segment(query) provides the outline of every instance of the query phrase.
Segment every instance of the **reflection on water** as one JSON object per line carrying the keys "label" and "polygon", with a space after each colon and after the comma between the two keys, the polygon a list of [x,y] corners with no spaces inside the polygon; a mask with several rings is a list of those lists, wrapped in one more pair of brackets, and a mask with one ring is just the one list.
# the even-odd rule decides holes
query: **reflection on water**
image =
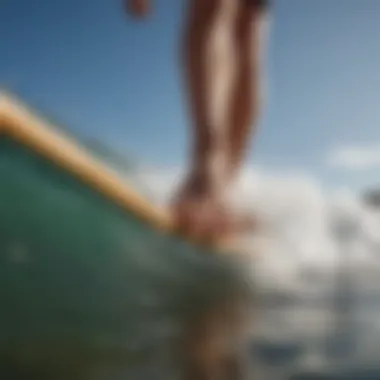
{"label": "reflection on water", "polygon": [[[380,330],[379,326],[380,304],[374,305],[368,297],[354,299],[356,308],[343,315],[339,312],[339,307],[331,306],[330,300],[320,301],[315,304],[309,300],[288,306],[272,307],[264,307],[262,311],[264,319],[261,326],[266,332],[258,334],[263,338],[253,340],[251,346],[252,358],[261,377],[267,379],[371,379],[380,378],[380,367],[377,356],[380,346]],[[276,330],[275,323],[279,332],[271,335],[269,339],[264,338],[270,330]],[[266,315],[275,314],[277,319],[268,322]]]}

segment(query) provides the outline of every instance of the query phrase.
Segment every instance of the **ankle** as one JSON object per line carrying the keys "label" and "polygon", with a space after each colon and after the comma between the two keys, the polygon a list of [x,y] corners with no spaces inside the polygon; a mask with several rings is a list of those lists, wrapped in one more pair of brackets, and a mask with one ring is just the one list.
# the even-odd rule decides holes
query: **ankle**
{"label": "ankle", "polygon": [[227,166],[226,155],[224,150],[218,150],[214,149],[216,150],[209,151],[201,157],[198,157],[194,163],[191,176],[195,182],[199,184],[203,188],[207,191],[213,193],[218,194],[225,187],[227,178]]}

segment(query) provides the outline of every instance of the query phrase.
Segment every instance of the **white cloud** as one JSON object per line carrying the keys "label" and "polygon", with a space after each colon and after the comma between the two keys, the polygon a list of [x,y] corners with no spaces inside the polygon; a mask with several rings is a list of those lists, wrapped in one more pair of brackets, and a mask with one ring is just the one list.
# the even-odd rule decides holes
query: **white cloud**
{"label": "white cloud", "polygon": [[380,143],[373,144],[345,146],[336,148],[328,154],[326,162],[328,166],[335,168],[339,168],[351,170],[363,170],[372,168],[380,166]]}

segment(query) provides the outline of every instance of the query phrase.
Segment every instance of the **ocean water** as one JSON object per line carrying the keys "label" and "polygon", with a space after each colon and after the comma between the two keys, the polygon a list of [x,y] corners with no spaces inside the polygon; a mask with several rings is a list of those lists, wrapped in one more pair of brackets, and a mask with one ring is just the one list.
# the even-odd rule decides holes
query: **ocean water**
{"label": "ocean water", "polygon": [[[378,359],[380,344],[380,213],[376,205],[367,203],[361,194],[347,189],[327,189],[315,178],[304,173],[275,173],[255,168],[245,168],[231,194],[231,199],[236,208],[260,217],[267,229],[260,237],[255,234],[245,237],[246,252],[252,252],[250,270],[258,295],[249,346],[249,357],[253,364],[254,379],[380,379],[380,365]],[[169,168],[159,170],[140,172],[139,180],[144,182],[155,196],[156,202],[167,203],[177,184],[180,171]]]}
{"label": "ocean water", "polygon": [[[251,364],[253,377],[259,379],[373,379],[379,375],[378,353],[380,346],[380,227],[380,215],[377,209],[363,202],[359,195],[346,191],[328,192],[316,181],[302,176],[284,177],[246,170],[231,197],[236,206],[261,217],[267,227],[262,236],[256,233],[243,237],[248,260],[244,268],[247,281],[258,294],[252,305],[255,312],[247,345],[247,359]],[[190,245],[185,248],[155,237],[148,238],[136,228],[128,238],[129,253],[124,256],[122,251],[103,252],[110,240],[125,235],[124,228],[110,232],[94,213],[92,218],[83,220],[87,231],[81,231],[82,249],[92,255],[90,260],[68,251],[68,239],[55,233],[58,229],[34,242],[40,248],[34,257],[18,246],[4,246],[1,264],[5,274],[15,273],[22,279],[34,274],[29,270],[42,259],[54,268],[54,274],[44,272],[57,291],[71,285],[76,291],[67,303],[83,302],[84,310],[96,310],[97,316],[123,315],[125,319],[115,319],[115,331],[100,337],[101,345],[119,347],[117,364],[106,364],[100,359],[83,366],[83,348],[73,346],[79,369],[72,365],[69,372],[64,361],[38,370],[34,364],[5,360],[14,345],[8,338],[6,327],[0,337],[2,344],[1,379],[140,379],[178,379],[178,364],[174,344],[181,331],[180,317],[222,295],[234,282],[224,262],[194,254]],[[167,202],[178,180],[174,170],[135,172],[137,182],[147,187],[154,200],[161,203]],[[77,206],[73,206],[73,198],[62,208],[65,192],[59,187],[55,193],[50,189],[43,198],[35,188],[35,200],[41,203],[39,216],[52,222],[55,207],[60,210],[59,222],[65,221],[62,210],[75,207],[67,214],[79,216],[82,198],[76,196]],[[10,223],[11,218],[3,218],[2,234],[9,227],[15,234],[28,232],[33,228],[41,233],[35,219],[30,224],[26,213],[24,220]],[[13,207],[3,202],[1,206],[17,219],[15,209],[21,214],[26,206],[37,207],[35,202],[26,201],[23,195]],[[56,301],[53,290],[44,288],[35,293],[53,310]],[[41,335],[49,333],[50,326],[41,322],[47,316],[35,314],[21,320],[37,320]],[[106,240],[97,246],[89,244],[88,234],[108,232]],[[1,300],[10,304],[14,301],[7,296],[6,287],[12,278],[5,278]],[[21,322],[18,331],[26,342],[31,329]],[[79,231],[67,219],[64,225],[68,237]],[[17,170],[5,170],[12,180],[21,180]],[[64,325],[71,315],[58,316]],[[115,262],[124,263],[118,267],[111,265],[110,254]],[[122,356],[120,352],[137,353],[133,356]],[[12,322],[20,322],[14,312]],[[3,161],[3,168],[8,168],[9,161]],[[14,186],[21,194],[22,186]],[[4,307],[2,318],[8,317]],[[86,332],[89,326],[80,326]],[[92,279],[97,287],[90,286]]]}

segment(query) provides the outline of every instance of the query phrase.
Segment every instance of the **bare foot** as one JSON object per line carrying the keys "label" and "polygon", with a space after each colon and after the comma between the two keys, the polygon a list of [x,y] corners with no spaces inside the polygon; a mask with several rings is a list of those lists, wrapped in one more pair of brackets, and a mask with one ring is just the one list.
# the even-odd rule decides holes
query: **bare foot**
{"label": "bare foot", "polygon": [[189,178],[180,192],[178,197],[174,203],[173,208],[178,232],[185,235],[208,244],[214,244],[227,238],[229,239],[242,233],[252,232],[257,228],[258,224],[257,220],[252,215],[238,213],[233,211],[228,203],[225,201],[208,186],[206,182],[195,178]]}
{"label": "bare foot", "polygon": [[225,232],[225,225],[226,221],[221,203],[204,181],[191,177],[184,185],[173,205],[173,209],[176,221],[177,228],[179,232],[197,240],[210,242],[214,241]]}

